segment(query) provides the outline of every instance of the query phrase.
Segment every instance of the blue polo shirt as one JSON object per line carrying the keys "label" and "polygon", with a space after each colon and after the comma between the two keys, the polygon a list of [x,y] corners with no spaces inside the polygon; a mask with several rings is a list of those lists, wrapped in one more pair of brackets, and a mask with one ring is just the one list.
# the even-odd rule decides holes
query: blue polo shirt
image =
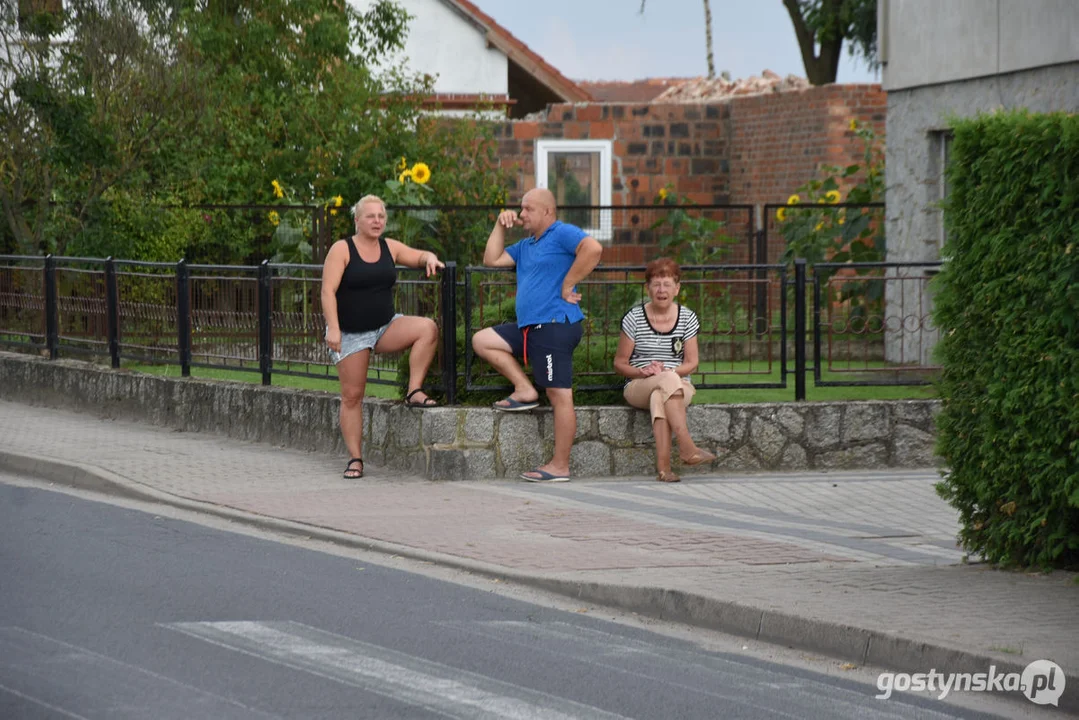
{"label": "blue polo shirt", "polygon": [[562,299],[562,282],[576,258],[576,250],[581,241],[588,234],[578,227],[555,220],[539,238],[528,237],[505,249],[516,263],[517,281],[516,308],[518,327],[555,322],[577,322],[585,317],[579,306]]}

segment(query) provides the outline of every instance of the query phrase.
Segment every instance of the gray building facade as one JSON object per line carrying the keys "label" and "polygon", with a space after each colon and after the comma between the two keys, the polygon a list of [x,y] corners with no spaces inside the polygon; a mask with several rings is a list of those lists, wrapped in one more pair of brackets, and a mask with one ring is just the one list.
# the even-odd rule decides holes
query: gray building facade
{"label": "gray building facade", "polygon": [[[878,0],[878,34],[883,88],[887,93],[886,156],[888,260],[895,262],[939,261],[945,234],[939,203],[948,194],[943,170],[948,161],[950,119],[1003,109],[1025,108],[1034,112],[1079,111],[1079,0]],[[921,324],[930,323],[928,290],[906,282],[888,283],[887,306],[918,313]],[[904,334],[899,332],[886,349],[888,360],[927,363],[933,343],[920,336],[918,348],[904,347]],[[916,324],[909,317],[904,325]]]}

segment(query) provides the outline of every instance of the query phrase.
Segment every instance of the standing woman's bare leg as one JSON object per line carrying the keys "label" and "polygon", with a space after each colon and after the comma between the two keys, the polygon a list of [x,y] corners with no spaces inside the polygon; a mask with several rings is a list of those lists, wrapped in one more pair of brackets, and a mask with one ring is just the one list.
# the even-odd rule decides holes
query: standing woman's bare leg
{"label": "standing woman's bare leg", "polygon": [[[376,345],[375,352],[382,353],[392,353],[410,349],[408,392],[421,388],[436,354],[439,337],[438,325],[432,319],[413,316],[403,316],[392,321]],[[427,401],[427,394],[421,392],[413,396],[413,402],[419,404]]]}
{"label": "standing woman's bare leg", "polygon": [[[363,422],[363,407],[362,402],[364,398],[370,354],[370,349],[350,355],[339,362],[337,367],[341,388],[341,403],[339,417],[341,432],[350,458],[362,458]],[[354,464],[353,469],[358,470]]]}

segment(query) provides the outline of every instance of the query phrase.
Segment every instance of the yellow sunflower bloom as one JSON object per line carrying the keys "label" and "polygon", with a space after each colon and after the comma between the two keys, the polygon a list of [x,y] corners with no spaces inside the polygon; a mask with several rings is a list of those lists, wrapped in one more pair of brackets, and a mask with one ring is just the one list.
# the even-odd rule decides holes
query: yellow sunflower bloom
{"label": "yellow sunflower bloom", "polygon": [[800,197],[796,194],[792,194],[787,200],[787,205],[796,205],[800,203]]}
{"label": "yellow sunflower bloom", "polygon": [[276,198],[284,198],[284,193],[282,185],[276,179],[272,181],[273,193]]}
{"label": "yellow sunflower bloom", "polygon": [[856,131],[858,128],[858,124],[855,118],[850,119],[849,128],[852,131]]}
{"label": "yellow sunflower bloom", "polygon": [[275,227],[279,225],[280,219],[279,214],[275,211],[270,211],[268,215],[268,219],[271,224]]}
{"label": "yellow sunflower bloom", "polygon": [[423,185],[429,181],[431,177],[431,170],[425,163],[419,162],[414,165],[411,169],[411,179],[418,184]]}
{"label": "yellow sunflower bloom", "polygon": [[824,223],[822,222],[818,222],[814,228],[815,232],[820,232],[824,227]]}
{"label": "yellow sunflower bloom", "polygon": [[398,178],[398,182],[403,184],[407,179],[412,179],[412,171],[407,169],[399,174]]}
{"label": "yellow sunflower bloom", "polygon": [[841,193],[837,190],[830,190],[825,194],[825,198],[828,203],[833,204],[840,202],[841,198]]}
{"label": "yellow sunflower bloom", "polygon": [[403,171],[408,169],[408,165],[405,156],[402,156],[399,162],[396,167],[399,172],[403,172]]}
{"label": "yellow sunflower bloom", "polygon": [[658,192],[658,195],[661,201],[665,201],[669,195],[669,191],[665,188],[661,188]]}
{"label": "yellow sunflower bloom", "polygon": [[335,207],[340,207],[343,203],[343,197],[340,195],[333,197],[333,203]]}
{"label": "yellow sunflower bloom", "polygon": [[779,208],[776,212],[776,217],[778,221],[783,222],[786,220],[786,213],[784,208]]}

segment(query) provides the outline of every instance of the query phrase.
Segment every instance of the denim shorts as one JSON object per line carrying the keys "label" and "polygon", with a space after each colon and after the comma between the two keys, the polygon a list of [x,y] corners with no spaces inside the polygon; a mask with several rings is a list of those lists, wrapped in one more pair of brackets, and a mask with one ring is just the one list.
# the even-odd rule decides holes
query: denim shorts
{"label": "denim shorts", "polygon": [[348,356],[366,350],[373,350],[379,340],[392,322],[404,315],[397,312],[388,323],[376,329],[358,333],[350,333],[342,332],[341,343],[341,351],[337,352],[330,349],[329,353],[335,365]]}

